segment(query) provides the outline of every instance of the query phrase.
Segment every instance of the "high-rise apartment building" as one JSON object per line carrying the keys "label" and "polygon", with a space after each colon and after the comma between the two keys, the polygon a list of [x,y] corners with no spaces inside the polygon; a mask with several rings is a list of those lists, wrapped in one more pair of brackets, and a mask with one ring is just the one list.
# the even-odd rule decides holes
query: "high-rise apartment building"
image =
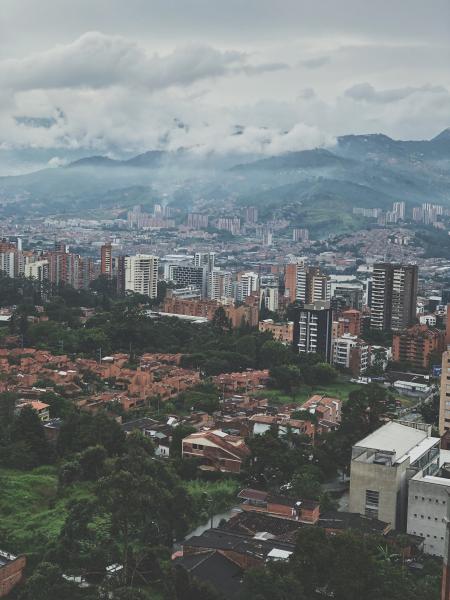
{"label": "high-rise apartment building", "polygon": [[357,377],[366,371],[369,366],[369,360],[370,354],[368,345],[356,336],[349,333],[345,333],[340,336],[333,339],[332,348],[333,357],[332,361],[334,365],[340,368],[350,370],[353,376]]}
{"label": "high-rise apartment building", "polygon": [[113,273],[112,266],[112,246],[110,242],[101,246],[101,274],[111,278]]}
{"label": "high-rise apartment building", "polygon": [[158,257],[151,255],[139,254],[137,255],[125,257],[125,290],[142,294],[156,299],[157,293],[158,271]]}
{"label": "high-rise apartment building", "polygon": [[339,311],[343,310],[346,308],[362,311],[363,305],[363,289],[362,284],[339,284],[334,286],[334,293],[332,290],[332,305],[334,310]]}
{"label": "high-rise apartment building", "polygon": [[17,277],[19,273],[18,266],[18,259],[16,250],[11,249],[0,253],[0,272],[3,272],[11,278]]}
{"label": "high-rise apartment building", "polygon": [[240,275],[238,284],[236,288],[236,300],[240,301],[244,301],[248,297],[258,290],[259,278],[258,274],[254,272],[245,272]]}
{"label": "high-rise apartment building", "polygon": [[278,310],[279,304],[278,292],[278,288],[272,287],[260,287],[260,307],[264,307],[268,310],[274,312]]}
{"label": "high-rise apartment building", "polygon": [[319,301],[330,301],[331,297],[331,284],[329,276],[321,272],[319,267],[308,267],[302,259],[298,259],[296,263],[290,263],[285,266],[285,295],[292,302],[296,301],[309,304]]}
{"label": "high-rise apartment building", "polygon": [[193,287],[198,288],[201,290],[203,297],[206,293],[207,281],[207,272],[206,267],[202,266],[186,265],[169,265],[169,280],[184,287]]}
{"label": "high-rise apartment building", "polygon": [[394,202],[393,205],[393,210],[392,212],[396,215],[398,220],[404,220],[405,218],[405,203],[406,202],[403,201],[399,202]]}
{"label": "high-rise apartment building", "polygon": [[331,293],[330,278],[326,275],[320,272],[319,269],[313,269],[307,275],[307,302],[312,303],[319,301],[330,301],[331,297]]}
{"label": "high-rise apartment building", "polygon": [[230,298],[232,295],[232,273],[215,268],[210,272],[208,273],[207,288],[207,298],[215,300],[219,300],[222,298]]}
{"label": "high-rise apartment building", "polygon": [[35,280],[41,282],[48,280],[48,260],[37,260],[33,262],[29,262],[25,264],[25,271],[24,273],[25,277],[34,279]]}
{"label": "high-rise apartment building", "polygon": [[251,224],[256,224],[258,221],[258,211],[257,207],[252,206],[248,206],[250,207],[247,207],[245,213],[245,217],[246,223]]}
{"label": "high-rise apartment building", "polygon": [[406,265],[386,263],[376,263],[373,269],[371,307],[371,328],[381,330],[400,330],[408,327],[413,324],[416,314],[418,271],[417,265]]}
{"label": "high-rise apartment building", "polygon": [[441,436],[450,430],[450,346],[447,346],[447,350],[442,353],[442,366],[440,388],[440,399],[439,422],[439,432]]}
{"label": "high-rise apartment building", "polygon": [[297,269],[296,288],[296,300],[309,304],[320,301],[330,301],[331,297],[331,289],[330,278],[320,271],[319,267],[308,267],[304,265],[299,265]]}
{"label": "high-rise apartment building", "polygon": [[239,235],[241,226],[240,218],[236,217],[220,217],[216,222],[216,227],[220,230],[224,230],[229,232],[233,235]]}
{"label": "high-rise apartment building", "polygon": [[120,295],[124,294],[125,290],[125,262],[126,256],[121,255],[115,258],[114,263],[115,261],[115,267],[117,287],[117,293]]}
{"label": "high-rise apartment building", "polygon": [[197,213],[189,213],[187,219],[187,226],[191,228],[196,230],[201,229],[207,229],[209,224],[209,219],[208,215]]}
{"label": "high-rise apartment building", "polygon": [[285,295],[291,303],[295,302],[296,298],[297,282],[297,273],[298,265],[295,263],[290,263],[285,266],[284,277]]}
{"label": "high-rise apartment building", "polygon": [[321,355],[326,362],[331,362],[332,356],[332,311],[328,302],[317,302],[313,304],[305,304],[303,308],[298,308],[294,323],[294,347],[300,354],[315,353]]}
{"label": "high-rise apartment building", "polygon": [[215,260],[216,252],[196,252],[194,256],[194,265],[197,267],[206,267],[207,271],[212,271],[215,266]]}
{"label": "high-rise apartment building", "polygon": [[293,230],[293,234],[292,238],[294,242],[303,241],[308,241],[309,239],[309,230],[305,228],[294,228]]}

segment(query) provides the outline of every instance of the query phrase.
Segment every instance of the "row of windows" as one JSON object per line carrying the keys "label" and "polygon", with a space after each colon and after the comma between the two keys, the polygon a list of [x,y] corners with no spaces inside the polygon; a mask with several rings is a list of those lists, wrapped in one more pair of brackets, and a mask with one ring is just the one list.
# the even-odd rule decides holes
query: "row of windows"
{"label": "row of windows", "polygon": [[[431,537],[430,534],[426,534],[414,531],[412,531],[413,536],[414,535],[418,535],[422,537],[426,537],[429,538]],[[433,536],[434,539],[438,539],[436,535]],[[444,538],[443,536],[442,536],[440,538],[443,542]]]}
{"label": "row of windows", "polygon": [[[442,517],[441,522],[445,523],[447,519],[443,518]],[[416,518],[418,517],[418,514],[416,512],[413,516]],[[437,522],[438,520],[438,518],[436,517],[434,517],[434,521]],[[424,515],[420,515],[420,518],[423,519],[424,519]],[[426,518],[429,520],[431,520],[431,517],[429,516]]]}
{"label": "row of windows", "polygon": [[415,500],[419,500],[425,501],[428,499],[429,502],[433,502],[433,501],[437,504],[441,503],[444,505],[446,504],[446,500],[442,500],[431,498],[420,497],[416,495],[414,496]]}

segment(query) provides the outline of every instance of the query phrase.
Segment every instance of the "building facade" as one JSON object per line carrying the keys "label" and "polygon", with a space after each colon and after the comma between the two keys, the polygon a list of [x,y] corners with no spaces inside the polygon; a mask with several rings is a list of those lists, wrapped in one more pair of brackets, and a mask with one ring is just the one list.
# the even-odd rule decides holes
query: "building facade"
{"label": "building facade", "polygon": [[394,334],[392,345],[393,360],[396,362],[405,362],[411,364],[413,368],[428,369],[430,365],[430,360],[433,354],[441,354],[444,349],[445,335],[444,331],[428,327],[427,325],[416,325],[406,330]]}
{"label": "building facade", "polygon": [[381,330],[402,330],[413,324],[416,316],[417,288],[418,280],[418,265],[406,265],[386,263],[376,263],[373,269],[373,275],[371,305],[371,328]]}
{"label": "building facade", "polygon": [[353,376],[357,377],[366,371],[370,364],[370,353],[368,344],[356,336],[346,333],[339,337],[334,338],[332,343],[333,357],[332,361],[335,366],[344,369],[349,369]]}
{"label": "building facade", "polygon": [[332,358],[332,311],[328,302],[317,302],[314,304],[305,304],[303,308],[297,309],[294,324],[294,332],[293,339],[294,347],[300,354],[316,353],[322,356],[325,361],[330,363]]}
{"label": "building facade", "polygon": [[439,450],[440,438],[430,437],[431,426],[414,423],[403,423],[390,421],[352,447],[349,510],[363,515],[390,523],[394,529],[405,531],[407,524],[408,481],[418,472],[435,473],[439,466]]}
{"label": "building facade", "polygon": [[125,257],[125,290],[145,295],[153,299],[157,297],[158,267],[158,256],[139,254],[137,255]]}

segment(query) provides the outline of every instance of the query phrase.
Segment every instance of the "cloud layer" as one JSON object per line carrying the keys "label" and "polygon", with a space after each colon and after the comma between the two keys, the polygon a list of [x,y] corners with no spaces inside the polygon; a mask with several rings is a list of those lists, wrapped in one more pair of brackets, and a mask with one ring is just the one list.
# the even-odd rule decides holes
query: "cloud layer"
{"label": "cloud layer", "polygon": [[[240,0],[197,0],[187,6],[186,0],[127,0],[79,0],[75,3],[65,0],[23,0],[20,7],[12,0],[5,0],[0,30],[0,72],[0,150],[44,148],[55,151],[53,165],[64,164],[69,150],[118,156],[148,150],[190,148],[192,152],[274,154],[334,144],[336,136],[348,133],[382,132],[392,136],[413,139],[430,137],[450,125],[450,30],[450,4],[445,0],[435,0],[426,4],[418,0],[411,0],[407,16],[402,1],[390,0],[362,6],[360,0],[326,0],[317,7],[307,0],[249,0],[243,4]],[[11,34],[20,29],[20,38]],[[431,24],[425,31],[423,21]]]}
{"label": "cloud layer", "polygon": [[286,64],[282,63],[249,64],[245,53],[233,50],[221,51],[206,45],[191,45],[177,49],[164,57],[157,54],[150,55],[136,43],[119,36],[108,36],[98,32],[88,32],[70,44],[57,46],[49,50],[21,59],[11,59],[0,62],[0,80],[5,87],[17,91],[40,89],[75,88],[82,87],[96,89],[117,85],[140,87],[153,91],[174,86],[187,86],[197,81],[204,79],[242,72],[249,74],[288,68]]}

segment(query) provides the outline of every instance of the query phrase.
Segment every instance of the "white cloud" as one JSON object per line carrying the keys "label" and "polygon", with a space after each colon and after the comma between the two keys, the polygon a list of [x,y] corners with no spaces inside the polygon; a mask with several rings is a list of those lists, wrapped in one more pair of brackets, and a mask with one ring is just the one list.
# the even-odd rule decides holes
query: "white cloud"
{"label": "white cloud", "polygon": [[69,162],[68,159],[59,157],[60,156],[55,156],[50,159],[47,164],[49,167],[54,168],[66,166]]}
{"label": "white cloud", "polygon": [[[230,38],[213,36],[214,46],[199,35],[190,39],[203,39],[203,44],[179,44],[176,36],[168,37],[165,45],[158,45],[153,33],[133,36],[125,27],[127,36],[94,32],[78,35],[75,41],[67,42],[67,32],[57,38],[60,43],[47,50],[24,51],[22,58],[0,59],[0,148],[51,148],[52,166],[64,160],[65,149],[84,149],[88,154],[135,153],[156,148],[173,150],[187,146],[197,153],[228,152],[275,154],[333,144],[335,136],[350,133],[382,132],[392,136],[413,139],[429,137],[450,125],[450,99],[445,48],[442,42],[425,45],[415,41],[375,39],[351,36],[342,28],[329,37],[312,32],[310,37],[285,39],[280,32],[274,38],[262,36],[255,46]],[[86,4],[97,6],[98,0],[85,0]],[[236,135],[236,126],[242,126],[241,135]],[[118,26],[107,31],[123,31]]]}
{"label": "white cloud", "polygon": [[173,86],[186,86],[203,79],[218,77],[242,71],[248,74],[259,73],[287,68],[285,63],[249,64],[247,54],[236,50],[219,50],[210,46],[194,44],[176,49],[171,53],[166,55],[150,54],[138,44],[120,36],[110,36],[97,32],[90,32],[83,35],[70,44],[57,46],[49,50],[20,59],[9,59],[0,62],[0,80],[3,86],[14,91],[40,89],[71,88],[85,88],[97,89],[116,85],[141,86],[150,90],[158,90]]}
{"label": "white cloud", "polygon": [[365,101],[371,103],[382,103],[380,104],[395,102],[403,100],[415,94],[440,94],[448,92],[443,86],[437,86],[425,85],[418,87],[407,87],[391,89],[378,90],[370,84],[365,82],[353,86],[345,90],[345,96],[358,101]]}

